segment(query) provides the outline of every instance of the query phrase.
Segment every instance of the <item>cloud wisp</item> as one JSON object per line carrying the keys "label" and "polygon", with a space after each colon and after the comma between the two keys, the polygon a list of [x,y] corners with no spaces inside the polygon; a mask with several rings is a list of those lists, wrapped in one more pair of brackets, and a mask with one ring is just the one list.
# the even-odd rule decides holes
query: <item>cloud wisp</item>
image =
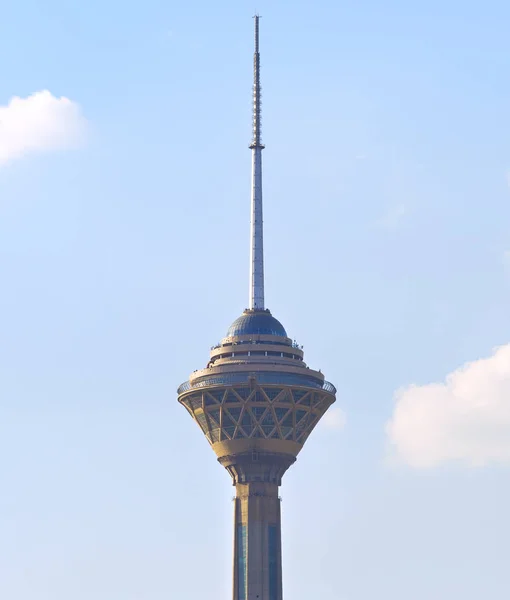
{"label": "cloud wisp", "polygon": [[44,90],[35,93],[25,98],[13,97],[6,106],[0,106],[0,166],[32,153],[78,147],[83,142],[86,126],[86,121],[76,103],[64,97],[57,98],[48,91]]}
{"label": "cloud wisp", "polygon": [[491,356],[471,362],[447,375],[445,382],[422,385],[411,385],[396,392],[394,412],[386,427],[391,457],[414,468],[431,468],[447,463],[455,463],[471,467],[478,467],[494,464],[510,465],[510,343],[496,349]]}
{"label": "cloud wisp", "polygon": [[344,412],[339,408],[335,407],[331,407],[323,416],[320,423],[327,429],[335,431],[339,431],[345,428],[346,421],[346,417]]}

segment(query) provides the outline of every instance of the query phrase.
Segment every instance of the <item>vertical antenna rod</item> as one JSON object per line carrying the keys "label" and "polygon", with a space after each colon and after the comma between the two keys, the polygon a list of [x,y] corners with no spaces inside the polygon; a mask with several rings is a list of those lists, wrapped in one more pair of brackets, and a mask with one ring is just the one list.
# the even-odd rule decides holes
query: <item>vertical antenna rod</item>
{"label": "vertical antenna rod", "polygon": [[263,221],[262,198],[262,150],[264,146],[261,142],[261,97],[260,74],[259,33],[259,15],[255,15],[254,19],[255,25],[254,74],[253,93],[253,107],[252,140],[249,147],[252,151],[252,179],[251,202],[251,236],[250,259],[250,299],[249,308],[253,310],[264,310],[264,272],[263,249]]}

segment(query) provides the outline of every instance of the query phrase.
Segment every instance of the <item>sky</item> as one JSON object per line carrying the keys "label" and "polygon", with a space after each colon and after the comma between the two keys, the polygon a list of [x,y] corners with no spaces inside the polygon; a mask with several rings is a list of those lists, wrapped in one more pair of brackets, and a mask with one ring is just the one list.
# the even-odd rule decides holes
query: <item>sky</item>
{"label": "sky", "polygon": [[176,399],[176,388],[194,370],[206,366],[209,351],[248,303],[252,14],[261,13],[266,304],[305,350],[305,360],[337,386],[337,401],[315,430],[282,485],[284,596],[293,600],[452,600],[505,600],[509,597],[510,481],[510,72],[509,4],[501,0],[351,1],[209,2],[22,0],[4,3],[0,25],[0,313],[0,596],[9,600],[161,600],[170,598],[222,600],[231,596],[232,485],[203,436]]}

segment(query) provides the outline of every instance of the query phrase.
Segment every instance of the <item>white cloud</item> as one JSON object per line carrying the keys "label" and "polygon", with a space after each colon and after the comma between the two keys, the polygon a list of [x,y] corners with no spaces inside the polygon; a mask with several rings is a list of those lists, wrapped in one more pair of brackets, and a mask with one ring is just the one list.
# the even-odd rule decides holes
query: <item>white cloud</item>
{"label": "white cloud", "polygon": [[492,356],[469,363],[447,375],[445,382],[419,386],[414,384],[395,393],[395,406],[393,415],[386,428],[388,438],[395,458],[415,468],[428,468],[449,462],[455,462],[471,466],[483,466],[489,464],[510,464],[510,343],[496,349]]}
{"label": "white cloud", "polygon": [[328,429],[337,431],[342,430],[345,426],[346,422],[346,418],[345,414],[341,409],[336,407],[331,407],[325,414],[321,419],[321,423]]}
{"label": "white cloud", "polygon": [[58,98],[52,95],[48,90],[37,92],[25,98],[13,97],[6,106],[0,106],[0,166],[14,159],[20,158],[31,152],[61,149],[78,146],[83,139],[86,123],[78,105],[67,98],[63,97]]}

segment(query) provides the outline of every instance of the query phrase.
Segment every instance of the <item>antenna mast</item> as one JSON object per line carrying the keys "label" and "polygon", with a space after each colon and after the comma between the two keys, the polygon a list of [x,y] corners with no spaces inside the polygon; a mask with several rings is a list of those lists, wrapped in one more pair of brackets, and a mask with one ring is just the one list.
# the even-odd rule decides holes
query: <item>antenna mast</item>
{"label": "antenna mast", "polygon": [[249,309],[254,310],[264,310],[264,270],[263,247],[263,221],[262,198],[262,150],[264,146],[261,142],[261,97],[260,74],[259,31],[259,15],[254,15],[255,31],[254,66],[253,103],[252,140],[250,146],[252,153],[251,225],[250,270],[250,298]]}

